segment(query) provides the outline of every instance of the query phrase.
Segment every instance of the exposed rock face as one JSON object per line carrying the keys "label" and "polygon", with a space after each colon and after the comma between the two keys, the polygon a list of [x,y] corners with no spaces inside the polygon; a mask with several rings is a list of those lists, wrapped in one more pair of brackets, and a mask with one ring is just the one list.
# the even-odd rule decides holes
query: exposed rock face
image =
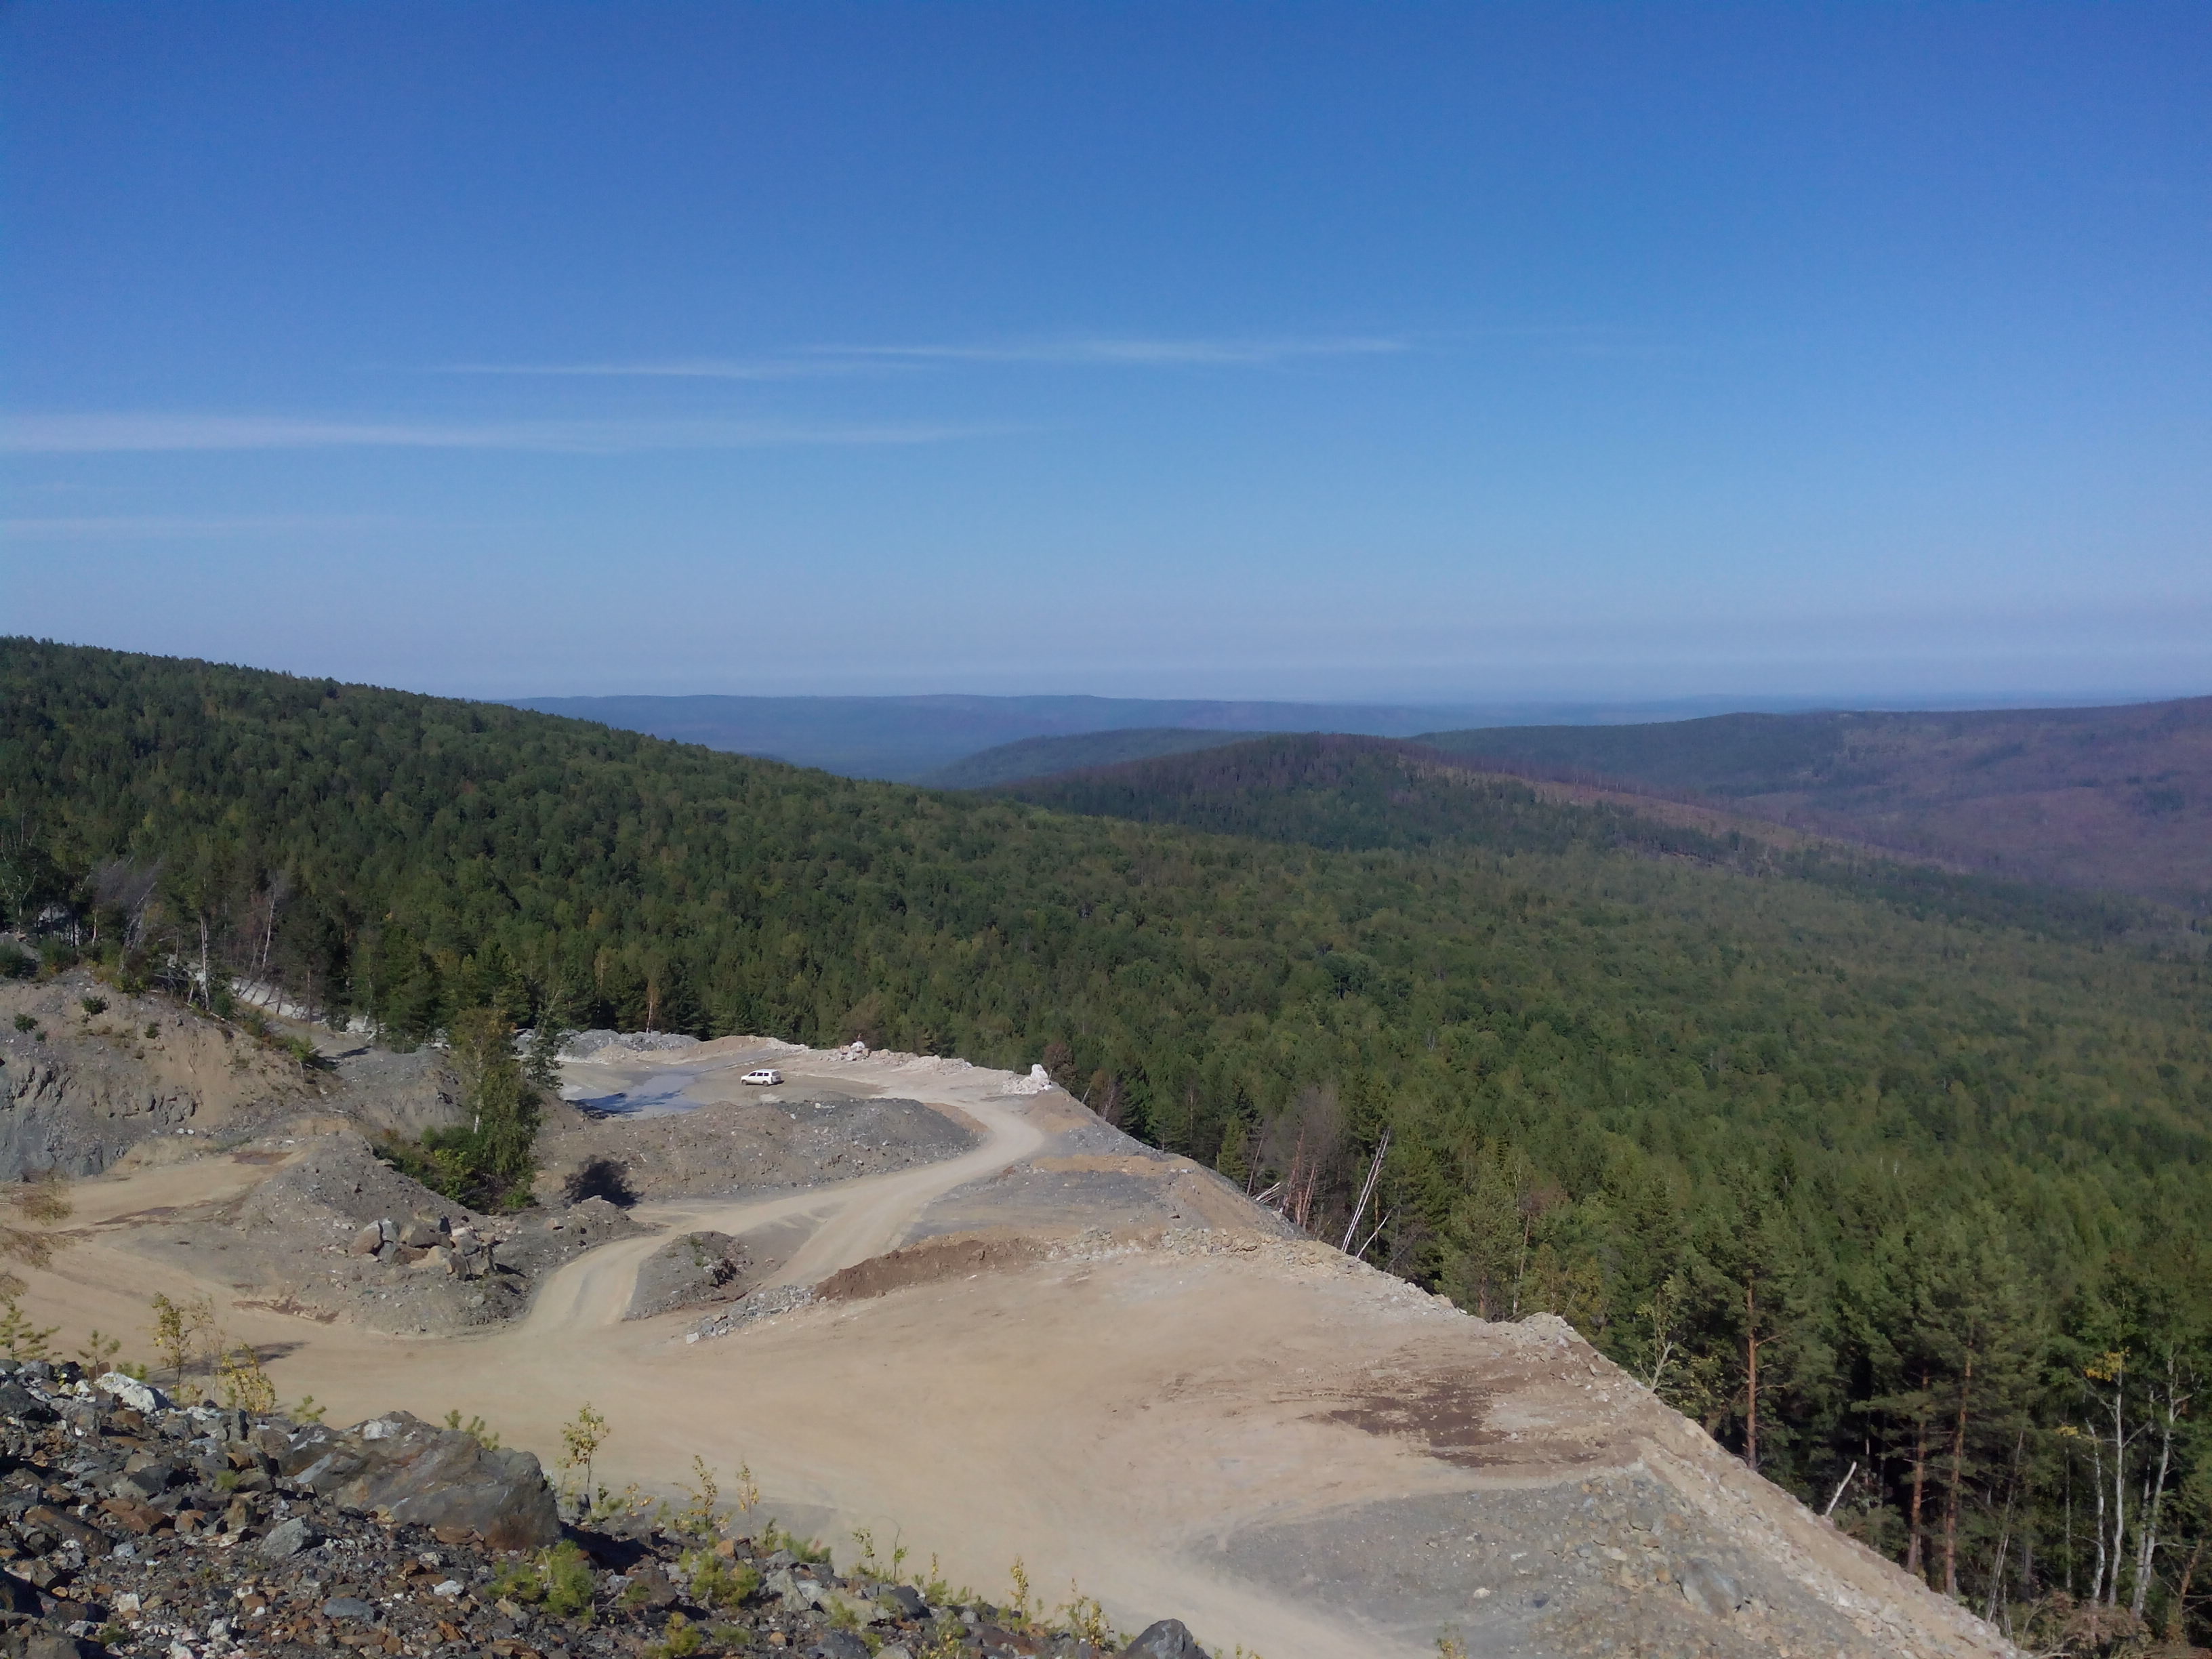
{"label": "exposed rock face", "polygon": [[[135,1146],[170,1135],[190,1140],[273,1110],[293,1110],[314,1092],[295,1060],[234,1030],[158,999],[126,996],[80,972],[43,982],[0,981],[0,1180],[46,1169],[76,1176],[100,1173]],[[29,1030],[16,1029],[17,1017],[31,1022]]]}
{"label": "exposed rock face", "polygon": [[100,1173],[132,1152],[162,1158],[198,1156],[216,1141],[265,1132],[307,1109],[323,1119],[350,1119],[372,1136],[390,1133],[408,1139],[460,1121],[457,1082],[442,1052],[430,1048],[402,1054],[313,1028],[294,1027],[326,1050],[312,1069],[280,1045],[159,996],[132,996],[76,969],[46,981],[0,981],[0,1181],[49,1168],[73,1176]]}
{"label": "exposed rock face", "polygon": [[489,1450],[462,1430],[434,1427],[404,1412],[394,1412],[343,1432],[313,1425],[299,1432],[276,1460],[279,1471],[319,1495],[343,1505],[365,1510],[395,1525],[423,1525],[446,1542],[472,1535],[497,1549],[526,1549],[550,1544],[561,1536],[556,1500],[536,1458],[525,1451]]}
{"label": "exposed rock face", "polygon": [[720,1232],[702,1231],[680,1235],[641,1263],[628,1318],[641,1318],[683,1309],[711,1306],[736,1300],[746,1291],[751,1262],[740,1241]]}
{"label": "exposed rock face", "polygon": [[59,1053],[33,1051],[10,1054],[0,1065],[0,1175],[13,1180],[29,1170],[54,1169],[71,1176],[96,1174],[137,1141],[187,1125],[199,1109],[195,1092],[179,1085],[132,1087],[95,1066],[81,1066]]}

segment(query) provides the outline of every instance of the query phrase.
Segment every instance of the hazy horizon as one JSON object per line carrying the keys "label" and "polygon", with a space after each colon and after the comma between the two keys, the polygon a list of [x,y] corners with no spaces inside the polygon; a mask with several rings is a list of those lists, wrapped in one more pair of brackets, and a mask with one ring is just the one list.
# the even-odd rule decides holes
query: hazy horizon
{"label": "hazy horizon", "polygon": [[1667,720],[1732,712],[1929,711],[2112,706],[2181,700],[2212,695],[2206,685],[2160,688],[1996,689],[1984,692],[1929,690],[1847,690],[1826,696],[1777,690],[1650,692],[1607,696],[1595,691],[1419,693],[1331,696],[1324,690],[1193,691],[1170,685],[1127,690],[997,688],[953,685],[923,689],[819,690],[643,689],[617,684],[584,690],[539,687],[480,689],[337,672],[317,662],[129,646],[106,637],[58,638],[58,643],[204,659],[228,665],[343,680],[391,690],[526,707],[556,702],[745,699],[766,702],[980,700],[1008,702],[1086,699],[1117,702],[1200,703],[1521,712],[1560,711]]}

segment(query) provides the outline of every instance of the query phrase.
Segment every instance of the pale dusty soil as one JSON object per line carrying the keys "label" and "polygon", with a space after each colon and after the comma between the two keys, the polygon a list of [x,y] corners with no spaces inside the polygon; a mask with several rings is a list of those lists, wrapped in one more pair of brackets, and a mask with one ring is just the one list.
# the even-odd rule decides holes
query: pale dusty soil
{"label": "pale dusty soil", "polygon": [[[1238,1642],[1273,1659],[1414,1658],[1453,1627],[1474,1654],[1960,1655],[2003,1652],[1994,1635],[1769,1487],[1549,1318],[1492,1326],[1279,1228],[1188,1166],[1118,1140],[1062,1096],[1001,1093],[1007,1074],[878,1056],[852,1063],[813,1056],[809,1071],[956,1113],[981,1129],[982,1144],[940,1160],[818,1188],[641,1204],[635,1218],[664,1231],[594,1248],[552,1273],[522,1319],[477,1334],[411,1340],[248,1306],[194,1261],[131,1249],[134,1212],[240,1196],[269,1169],[225,1158],[84,1183],[75,1243],[33,1279],[28,1308],[70,1344],[92,1323],[140,1339],[151,1291],[215,1293],[232,1334],[263,1345],[287,1398],[310,1391],[349,1421],[397,1405],[434,1419],[457,1407],[551,1460],[560,1425],[588,1399],[611,1424],[599,1477],[672,1490],[696,1453],[725,1472],[748,1462],[778,1517],[834,1536],[866,1526],[986,1593],[1003,1594],[1016,1556],[1051,1601],[1073,1579],[1123,1617],[1175,1613],[1222,1652]],[[695,1342],[696,1312],[625,1322],[640,1265],[678,1229],[777,1241],[763,1283],[807,1285],[926,1236],[943,1263]],[[1729,1575],[1749,1605],[1724,1615],[1693,1608],[1675,1581],[1699,1560]],[[944,1223],[997,1219],[995,1236],[1027,1243],[970,1257]]]}

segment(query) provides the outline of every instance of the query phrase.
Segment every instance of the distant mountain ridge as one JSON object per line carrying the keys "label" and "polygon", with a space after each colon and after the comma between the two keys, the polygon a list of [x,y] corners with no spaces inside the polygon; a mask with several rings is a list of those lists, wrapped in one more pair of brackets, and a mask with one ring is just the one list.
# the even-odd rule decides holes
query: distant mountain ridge
{"label": "distant mountain ridge", "polygon": [[[1443,707],[1124,699],[1072,696],[1001,697],[945,695],[888,697],[623,696],[516,699],[512,706],[857,777],[915,782],[979,751],[1030,738],[1075,735],[1136,727],[1243,731],[1345,730],[1402,737],[1468,712]],[[1500,710],[1478,711],[1495,720]]]}
{"label": "distant mountain ridge", "polygon": [[1711,797],[1741,812],[2023,880],[2112,889],[2202,909],[2212,905],[2212,696],[2114,707],[1931,713],[1740,714],[1666,723],[1604,726],[1504,726],[1425,733],[1418,742],[1471,757]]}
{"label": "distant mountain ridge", "polygon": [[1025,738],[980,751],[915,780],[933,788],[983,789],[1067,772],[1209,749],[1247,741],[1258,735],[1249,731],[1218,731],[1166,727],[1139,727],[1068,736],[1045,736]]}
{"label": "distant mountain ridge", "polygon": [[1409,741],[1339,734],[1271,734],[1228,744],[1011,782],[994,792],[1053,810],[1346,852],[1478,848],[1498,855],[1626,852],[1798,879],[1927,915],[2093,940],[2171,934],[2182,918],[2125,896],[2078,891],[1968,873],[1783,826],[1695,797],[1647,796],[1588,781],[1547,781],[1516,766],[1494,771],[1489,763]]}
{"label": "distant mountain ridge", "polygon": [[506,699],[508,706],[601,723],[616,728],[862,778],[920,782],[978,752],[1030,738],[1139,729],[1259,732],[1328,731],[1401,738],[1447,726],[1680,718],[1742,707],[1743,701],[1706,698],[1631,705],[1596,702],[1422,704],[1142,699],[1074,696],[938,695],[907,696],[636,696]]}

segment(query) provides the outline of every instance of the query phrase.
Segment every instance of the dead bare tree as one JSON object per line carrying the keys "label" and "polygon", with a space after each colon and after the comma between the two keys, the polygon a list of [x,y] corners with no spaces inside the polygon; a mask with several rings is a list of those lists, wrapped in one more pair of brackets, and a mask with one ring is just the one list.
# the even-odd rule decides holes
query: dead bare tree
{"label": "dead bare tree", "polygon": [[[1340,1249],[1351,1254],[1353,1237],[1374,1193],[1391,1140],[1391,1132],[1387,1127],[1379,1140],[1367,1171],[1366,1176],[1340,1244]],[[1358,1254],[1364,1255],[1365,1247],[1364,1243]]]}
{"label": "dead bare tree", "polygon": [[1102,1121],[1110,1126],[1118,1125],[1121,1118],[1124,1098],[1121,1080],[1118,1074],[1102,1069],[1094,1073],[1084,1097],[1084,1103],[1094,1110]]}
{"label": "dead bare tree", "polygon": [[123,857],[104,860],[94,868],[90,884],[96,908],[111,908],[121,914],[124,923],[125,948],[135,948],[141,943],[148,907],[159,886],[163,867],[159,860],[142,866]]}
{"label": "dead bare tree", "polygon": [[1269,1182],[1255,1197],[1304,1231],[1315,1231],[1326,1187],[1340,1162],[1346,1130],[1345,1115],[1334,1087],[1316,1085],[1302,1091],[1290,1108],[1268,1122],[1253,1144],[1249,1184],[1256,1187],[1264,1179]]}
{"label": "dead bare tree", "polygon": [[274,927],[279,910],[292,893],[292,879],[289,870],[280,869],[270,874],[259,896],[262,926],[256,973],[264,979],[267,977],[273,940]]}

